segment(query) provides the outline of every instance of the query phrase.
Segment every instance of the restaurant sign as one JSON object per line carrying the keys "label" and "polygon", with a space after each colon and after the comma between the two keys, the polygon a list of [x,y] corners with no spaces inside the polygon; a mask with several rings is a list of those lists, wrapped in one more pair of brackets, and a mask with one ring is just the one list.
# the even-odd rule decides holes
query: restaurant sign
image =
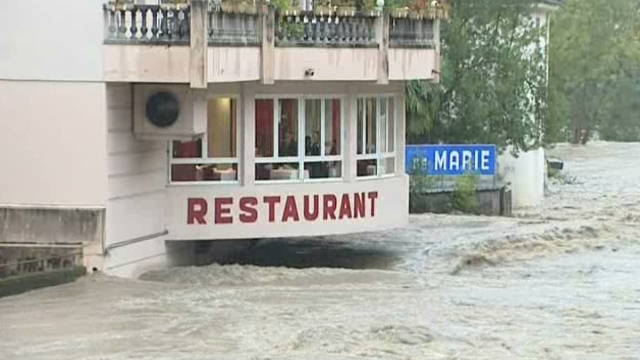
{"label": "restaurant sign", "polygon": [[186,221],[188,225],[274,223],[314,222],[320,220],[335,220],[369,218],[375,218],[378,195],[377,191],[364,192],[333,194],[296,195],[247,196],[237,198],[225,196],[219,196],[210,198],[198,197],[191,197],[187,199],[187,208]]}

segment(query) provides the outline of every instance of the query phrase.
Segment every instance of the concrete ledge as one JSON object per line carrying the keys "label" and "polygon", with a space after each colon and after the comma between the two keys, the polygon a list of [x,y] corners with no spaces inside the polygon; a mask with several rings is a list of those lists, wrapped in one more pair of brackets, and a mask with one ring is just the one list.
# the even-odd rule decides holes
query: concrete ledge
{"label": "concrete ledge", "polygon": [[104,235],[104,224],[105,210],[100,208],[83,209],[4,207],[0,209],[0,243],[29,244],[68,244],[101,243]]}
{"label": "concrete ledge", "polygon": [[30,290],[72,282],[78,278],[86,274],[86,268],[83,266],[75,266],[69,268],[47,272],[15,276],[3,279],[0,279],[0,298],[5,296],[16,295]]}
{"label": "concrete ledge", "polygon": [[[504,188],[501,189],[485,189],[476,191],[476,202],[477,206],[474,213],[479,215],[496,216],[512,216],[511,199],[511,192]],[[453,191],[442,191],[438,192],[432,192],[410,196],[410,213],[449,213],[453,211],[452,204],[452,197]]]}

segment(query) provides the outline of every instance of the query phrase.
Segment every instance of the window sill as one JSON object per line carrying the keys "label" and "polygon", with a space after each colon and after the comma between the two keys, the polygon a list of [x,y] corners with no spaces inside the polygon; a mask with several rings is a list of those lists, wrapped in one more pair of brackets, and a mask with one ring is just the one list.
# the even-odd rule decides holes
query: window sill
{"label": "window sill", "polygon": [[238,186],[241,184],[237,181],[193,181],[189,182],[171,182],[166,185],[169,187],[177,187],[200,186],[215,186],[219,185],[226,186],[231,186],[235,185]]}

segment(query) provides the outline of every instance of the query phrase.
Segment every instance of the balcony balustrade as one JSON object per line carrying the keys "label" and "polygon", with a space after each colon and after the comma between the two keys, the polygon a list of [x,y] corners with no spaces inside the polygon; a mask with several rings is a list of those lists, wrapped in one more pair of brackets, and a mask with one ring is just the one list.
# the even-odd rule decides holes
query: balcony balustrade
{"label": "balcony balustrade", "polygon": [[190,5],[181,8],[151,5],[104,6],[105,73],[107,81],[176,82],[190,82],[204,87],[208,82],[227,82],[260,80],[267,85],[277,80],[310,80],[377,81],[382,84],[392,80],[434,79],[438,69],[439,18],[445,17],[442,12],[424,13],[420,12],[403,14],[376,11],[343,13],[305,11],[279,12],[269,6],[245,7],[241,13],[216,6],[208,6],[203,0],[192,0]]}
{"label": "balcony balustrade", "polygon": [[[340,16],[336,14],[315,14],[311,10],[294,14],[276,15],[272,34],[275,38],[275,46],[377,47],[376,34],[376,19],[389,16],[378,12],[358,13],[346,16]],[[154,5],[133,5],[117,8],[105,4],[105,44],[159,44],[188,45],[190,38],[190,8],[172,9]],[[256,8],[255,13],[240,13],[226,12],[219,8],[212,8],[207,11],[208,44],[213,45],[250,46],[259,46],[261,41],[261,8]],[[434,46],[434,19],[422,18],[392,18],[388,17],[390,47],[429,48]]]}

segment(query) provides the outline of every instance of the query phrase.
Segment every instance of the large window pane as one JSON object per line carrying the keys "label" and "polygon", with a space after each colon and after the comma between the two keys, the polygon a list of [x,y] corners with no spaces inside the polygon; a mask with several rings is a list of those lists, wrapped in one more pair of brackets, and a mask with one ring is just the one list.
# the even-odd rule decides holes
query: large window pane
{"label": "large window pane", "polygon": [[298,103],[297,99],[279,99],[279,115],[278,132],[279,150],[277,156],[282,157],[293,157],[298,156]]}
{"label": "large window pane", "polygon": [[315,179],[332,178],[339,178],[342,176],[341,171],[341,161],[307,161],[304,166],[305,172],[305,178]]}
{"label": "large window pane", "polygon": [[366,154],[375,154],[377,149],[376,136],[377,132],[376,119],[377,107],[377,103],[376,98],[366,98],[365,114],[366,126],[365,132],[365,136]]}
{"label": "large window pane", "polygon": [[[295,163],[260,163],[255,165],[256,180],[299,180],[299,163]],[[308,173],[306,171],[304,176],[308,177]]]}
{"label": "large window pane", "polygon": [[358,99],[357,102],[357,154],[364,154],[364,148],[365,144],[364,139],[364,99]]}
{"label": "large window pane", "polygon": [[321,118],[322,112],[321,108],[322,100],[318,99],[310,99],[305,101],[305,156],[321,156]]}
{"label": "large window pane", "polygon": [[181,141],[177,140],[172,142],[172,158],[176,159],[185,158],[202,158],[202,139],[198,139],[193,141]]}
{"label": "large window pane", "polygon": [[273,130],[274,132],[274,102],[270,99],[261,99],[255,101],[255,156],[259,158],[262,157],[270,157],[274,156],[274,145],[273,141],[274,137]]}
{"label": "large window pane", "polygon": [[323,139],[325,147],[324,155],[341,155],[341,101],[338,99],[327,99],[325,102],[325,122],[324,131],[325,139]]}
{"label": "large window pane", "polygon": [[380,152],[384,153],[387,152],[388,147],[387,144],[387,103],[387,98],[381,98],[379,103],[380,105],[378,116],[379,129],[380,133]]}
{"label": "large window pane", "polygon": [[370,176],[374,176],[377,175],[377,160],[375,159],[368,159],[366,160],[357,160],[357,176],[362,177]]}
{"label": "large window pane", "polygon": [[208,123],[207,132],[207,153],[209,158],[236,157],[236,103],[235,99],[221,98],[210,99],[207,104],[207,119]]}
{"label": "large window pane", "polygon": [[380,159],[379,164],[378,174],[381,175],[393,174],[395,171],[395,158],[391,157],[390,158],[386,158]]}
{"label": "large window pane", "polygon": [[388,126],[387,133],[387,152],[395,152],[395,103],[394,98],[389,98],[388,105],[388,113],[387,122]]}
{"label": "large window pane", "polygon": [[216,182],[225,181],[237,181],[237,164],[171,164],[171,182],[183,182],[206,181]]}

